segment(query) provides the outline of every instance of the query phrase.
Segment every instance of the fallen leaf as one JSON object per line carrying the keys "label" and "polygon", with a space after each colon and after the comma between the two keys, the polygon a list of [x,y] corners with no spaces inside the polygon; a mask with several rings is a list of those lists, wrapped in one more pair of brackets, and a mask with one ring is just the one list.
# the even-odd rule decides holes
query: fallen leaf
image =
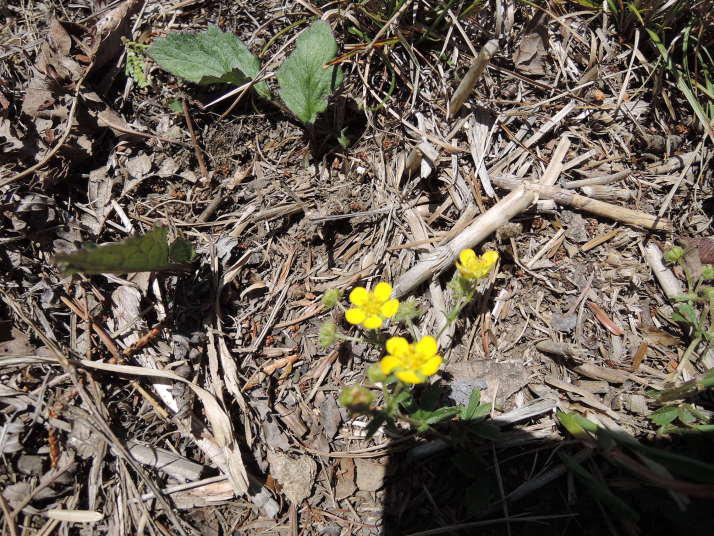
{"label": "fallen leaf", "polygon": [[378,490],[383,486],[386,473],[386,465],[368,460],[367,459],[355,459],[356,473],[356,486],[362,491],[373,492]]}
{"label": "fallen leaf", "polygon": [[269,451],[268,456],[271,474],[283,487],[283,491],[293,505],[297,506],[306,498],[310,495],[317,470],[317,464],[310,456],[300,456],[293,458],[277,452]]}
{"label": "fallen leaf", "polygon": [[355,464],[353,460],[349,458],[341,458],[339,461],[339,468],[336,470],[335,497],[338,501],[344,499],[353,495],[357,488],[355,481]]}
{"label": "fallen leaf", "polygon": [[545,74],[545,61],[547,57],[548,34],[546,25],[547,17],[545,13],[541,13],[530,22],[523,35],[513,56],[513,61],[516,69],[533,75],[540,76]]}
{"label": "fallen leaf", "polygon": [[587,304],[598,320],[605,328],[613,334],[619,336],[624,334],[623,329],[613,321],[608,316],[603,309],[593,302],[589,301],[588,300]]}

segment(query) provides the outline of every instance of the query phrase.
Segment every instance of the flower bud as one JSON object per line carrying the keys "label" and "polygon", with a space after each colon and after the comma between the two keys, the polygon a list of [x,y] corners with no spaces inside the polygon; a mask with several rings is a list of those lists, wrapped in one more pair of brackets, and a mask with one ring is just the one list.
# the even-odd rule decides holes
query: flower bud
{"label": "flower bud", "polygon": [[322,296],[321,300],[323,305],[328,309],[335,307],[342,297],[342,291],[338,289],[328,289]]}
{"label": "flower bud", "polygon": [[337,337],[337,327],[333,321],[329,320],[322,324],[319,330],[318,339],[319,343],[321,347],[325,348],[331,345],[336,341]]}
{"label": "flower bud", "polygon": [[678,246],[674,246],[664,254],[664,258],[667,262],[672,263],[676,262],[683,256],[685,252],[684,248]]}
{"label": "flower bud", "polygon": [[374,394],[362,385],[353,385],[344,388],[339,399],[341,405],[356,413],[363,413],[368,411],[374,399]]}
{"label": "flower bud", "polygon": [[367,372],[367,376],[370,381],[374,384],[378,383],[383,382],[387,379],[387,375],[383,373],[383,372],[379,363],[374,363],[368,368]]}
{"label": "flower bud", "polygon": [[710,265],[705,265],[702,267],[702,271],[701,276],[702,280],[707,281],[714,280],[714,266]]}

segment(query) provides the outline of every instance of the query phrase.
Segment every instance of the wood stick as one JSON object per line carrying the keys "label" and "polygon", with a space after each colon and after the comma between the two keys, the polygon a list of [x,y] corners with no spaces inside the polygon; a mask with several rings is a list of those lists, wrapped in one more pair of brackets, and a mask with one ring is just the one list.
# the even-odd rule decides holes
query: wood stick
{"label": "wood stick", "polygon": [[458,113],[483,73],[486,67],[499,48],[498,41],[494,39],[487,42],[483,47],[475,59],[453,95],[449,103],[449,118],[453,118]]}
{"label": "wood stick", "polygon": [[566,205],[575,208],[600,216],[606,217],[616,221],[651,230],[673,231],[673,224],[668,220],[639,211],[593,199],[587,197],[559,187],[526,182],[516,179],[501,177],[492,177],[492,181],[497,185],[503,188],[512,190],[523,186],[528,190],[537,194],[540,198],[551,199],[562,205]]}

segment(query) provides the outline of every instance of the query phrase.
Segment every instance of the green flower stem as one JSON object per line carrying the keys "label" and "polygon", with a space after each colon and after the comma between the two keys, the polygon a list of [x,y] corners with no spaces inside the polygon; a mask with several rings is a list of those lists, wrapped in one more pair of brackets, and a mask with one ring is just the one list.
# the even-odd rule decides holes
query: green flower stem
{"label": "green flower stem", "polygon": [[410,318],[406,320],[406,324],[408,329],[412,336],[413,341],[415,341],[419,340],[419,335],[416,326],[413,322]]}
{"label": "green flower stem", "polygon": [[404,386],[401,382],[397,382],[396,386],[393,393],[390,393],[386,385],[383,384],[382,387],[383,395],[385,403],[385,412],[389,416],[393,418],[398,411],[399,408],[395,406],[395,401],[397,396],[402,390]]}
{"label": "green flower stem", "polygon": [[459,299],[456,304],[446,315],[446,322],[438,333],[435,338],[439,340],[441,336],[448,327],[456,321],[461,312],[473,299],[476,293],[475,284],[474,286],[467,296]]}
{"label": "green flower stem", "polygon": [[355,337],[339,333],[335,333],[335,338],[338,340],[369,344],[369,341],[366,340],[358,337]]}

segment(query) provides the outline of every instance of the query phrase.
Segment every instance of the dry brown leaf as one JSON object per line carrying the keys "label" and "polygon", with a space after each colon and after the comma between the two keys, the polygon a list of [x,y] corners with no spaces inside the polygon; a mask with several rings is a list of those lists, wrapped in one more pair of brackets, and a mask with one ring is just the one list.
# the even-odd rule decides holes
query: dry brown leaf
{"label": "dry brown leaf", "polygon": [[269,451],[268,456],[268,460],[270,465],[271,475],[282,485],[284,493],[292,503],[297,506],[306,498],[310,495],[314,482],[315,475],[317,474],[317,464],[310,456],[300,456],[293,459],[288,456],[277,452]]}
{"label": "dry brown leaf", "polygon": [[678,240],[685,245],[686,250],[696,250],[698,253],[699,261],[704,264],[714,264],[714,240],[710,236],[705,238],[683,238]]}
{"label": "dry brown leaf", "polygon": [[0,355],[29,355],[35,353],[36,349],[30,342],[29,336],[24,332],[12,326],[8,339],[0,342]]}
{"label": "dry brown leaf", "polygon": [[355,481],[355,462],[350,458],[341,458],[339,461],[339,467],[336,472],[335,497],[338,501],[344,499],[353,495],[357,488]]}
{"label": "dry brown leaf", "polygon": [[517,48],[513,56],[513,61],[516,69],[533,75],[540,76],[545,75],[545,64],[547,56],[548,34],[546,25],[547,17],[546,13],[541,13],[532,20],[521,39]]}
{"label": "dry brown leaf", "polygon": [[613,334],[619,336],[624,334],[623,329],[612,320],[609,317],[605,311],[599,306],[593,302],[589,301],[587,303],[588,306],[595,315],[598,321],[609,331]]}
{"label": "dry brown leaf", "polygon": [[373,492],[378,490],[383,486],[386,473],[386,465],[369,460],[363,459],[355,459],[356,473],[356,486],[362,491]]}

